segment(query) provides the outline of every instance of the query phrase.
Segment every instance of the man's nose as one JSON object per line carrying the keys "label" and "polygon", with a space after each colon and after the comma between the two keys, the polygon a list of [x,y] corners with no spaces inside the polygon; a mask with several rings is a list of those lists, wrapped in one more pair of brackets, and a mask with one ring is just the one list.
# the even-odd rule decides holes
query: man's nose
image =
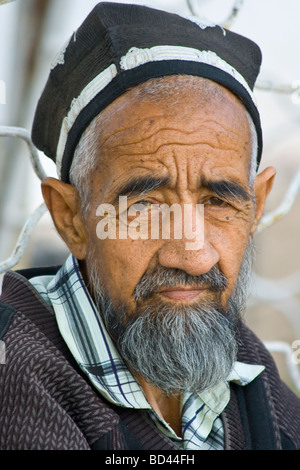
{"label": "man's nose", "polygon": [[203,214],[194,210],[184,213],[190,218],[190,223],[184,223],[183,227],[182,236],[177,238],[174,236],[175,230],[169,240],[164,240],[158,254],[160,263],[163,267],[180,269],[191,275],[200,275],[209,272],[219,261],[219,254],[210,241],[209,232],[208,227],[205,226]]}
{"label": "man's nose", "polygon": [[192,250],[187,250],[186,245],[184,240],[171,240],[164,243],[159,252],[159,261],[160,265],[169,268],[177,268],[191,275],[198,276],[208,272],[218,263],[219,259],[218,253],[212,245],[206,240],[200,249]]}

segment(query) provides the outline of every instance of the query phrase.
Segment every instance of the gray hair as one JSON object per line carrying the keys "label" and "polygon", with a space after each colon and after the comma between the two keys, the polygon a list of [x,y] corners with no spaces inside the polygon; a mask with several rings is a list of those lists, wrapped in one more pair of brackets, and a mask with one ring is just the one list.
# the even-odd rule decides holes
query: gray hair
{"label": "gray hair", "polygon": [[[138,373],[145,379],[168,394],[188,392],[199,393],[227,379],[230,371],[237,357],[238,343],[238,330],[245,311],[251,278],[254,249],[253,241],[249,238],[249,243],[245,251],[235,288],[226,308],[221,308],[220,293],[226,288],[227,279],[218,266],[214,266],[209,272],[198,276],[192,276],[178,269],[164,267],[159,265],[145,273],[135,288],[134,295],[136,307],[133,313],[125,304],[114,305],[105,288],[96,260],[95,251],[90,253],[88,262],[89,270],[89,288],[99,312],[123,360],[129,369]],[[179,285],[205,285],[210,291],[210,298],[189,305],[168,303],[155,299],[152,294],[163,286],[174,286]]]}
{"label": "gray hair", "polygon": [[[70,181],[78,190],[81,200],[83,213],[87,214],[90,207],[90,174],[96,168],[99,157],[99,152],[95,135],[98,134],[102,124],[102,113],[100,113],[89,125],[83,134],[76,148],[72,164],[70,170]],[[184,83],[181,79],[182,76],[176,76],[175,81],[173,77],[165,77],[152,79],[136,87],[137,96],[143,98],[148,97],[153,102],[160,99],[162,94],[172,94],[173,97],[179,96],[182,92],[182,88],[183,84],[195,89],[199,90],[199,80],[195,81],[195,76],[184,76]],[[257,133],[252,119],[246,108],[245,110],[250,129],[251,137],[251,144],[252,152],[249,167],[249,186],[252,191],[256,176],[256,172],[258,145]],[[206,87],[211,80],[201,79],[203,82],[204,99],[208,99],[212,94],[224,98],[219,87]]]}

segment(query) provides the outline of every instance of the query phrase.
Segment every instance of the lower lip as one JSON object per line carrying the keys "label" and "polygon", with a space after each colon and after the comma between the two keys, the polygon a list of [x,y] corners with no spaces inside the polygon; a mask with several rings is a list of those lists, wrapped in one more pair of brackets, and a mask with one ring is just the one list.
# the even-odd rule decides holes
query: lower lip
{"label": "lower lip", "polygon": [[164,291],[160,292],[159,294],[172,300],[177,301],[187,301],[195,299],[201,293],[206,289],[198,289],[196,290],[184,290]]}

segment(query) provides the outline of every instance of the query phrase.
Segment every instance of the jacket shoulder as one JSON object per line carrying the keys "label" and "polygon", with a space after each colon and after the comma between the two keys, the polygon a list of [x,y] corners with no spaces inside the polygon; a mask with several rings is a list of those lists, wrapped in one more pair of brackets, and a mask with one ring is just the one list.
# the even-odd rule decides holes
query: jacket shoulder
{"label": "jacket shoulder", "polygon": [[300,397],[295,394],[283,381],[280,376],[276,365],[274,359],[261,340],[247,327],[243,326],[241,329],[241,336],[239,356],[239,360],[249,363],[254,363],[264,365],[266,370],[262,373],[261,378],[264,388],[277,434],[277,438],[280,438],[283,447],[300,449]]}
{"label": "jacket shoulder", "polygon": [[0,450],[24,450],[28,449],[59,450],[88,450],[101,436],[112,435],[110,440],[117,447],[122,448],[123,443],[119,428],[120,418],[89,384],[70,353],[58,329],[55,316],[51,308],[34,289],[25,277],[15,272],[6,275],[0,300],[0,324],[3,341],[5,345],[5,364],[0,364]]}

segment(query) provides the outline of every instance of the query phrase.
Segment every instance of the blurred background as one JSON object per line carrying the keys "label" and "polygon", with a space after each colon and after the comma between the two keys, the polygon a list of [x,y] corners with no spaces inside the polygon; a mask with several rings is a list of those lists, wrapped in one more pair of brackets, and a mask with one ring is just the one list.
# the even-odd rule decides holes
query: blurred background
{"label": "blurred background", "polygon": [[[119,0],[119,3],[131,3],[142,4],[189,16],[193,14],[223,25],[252,39],[260,45],[263,55],[263,64],[255,92],[261,115],[264,138],[264,151],[261,169],[272,164],[277,170],[275,185],[266,207],[265,226],[255,236],[257,252],[252,293],[246,314],[246,322],[269,347],[277,363],[283,379],[300,394],[299,367],[292,361],[293,343],[300,338],[300,116],[300,4],[299,0],[239,0],[156,0],[127,2]],[[24,128],[30,131],[36,104],[48,76],[50,65],[57,53],[91,10],[97,4],[98,0],[0,0],[0,126],[11,126]],[[22,228],[35,209],[43,202],[40,189],[40,182],[30,162],[28,146],[22,139],[1,135],[0,140],[0,263],[10,258]],[[46,212],[35,228],[24,253],[13,269],[43,265],[62,264],[67,256],[66,248],[56,233],[49,216]],[[46,175],[56,176],[54,165],[42,154],[38,154]],[[0,286],[3,275],[0,272]]]}

